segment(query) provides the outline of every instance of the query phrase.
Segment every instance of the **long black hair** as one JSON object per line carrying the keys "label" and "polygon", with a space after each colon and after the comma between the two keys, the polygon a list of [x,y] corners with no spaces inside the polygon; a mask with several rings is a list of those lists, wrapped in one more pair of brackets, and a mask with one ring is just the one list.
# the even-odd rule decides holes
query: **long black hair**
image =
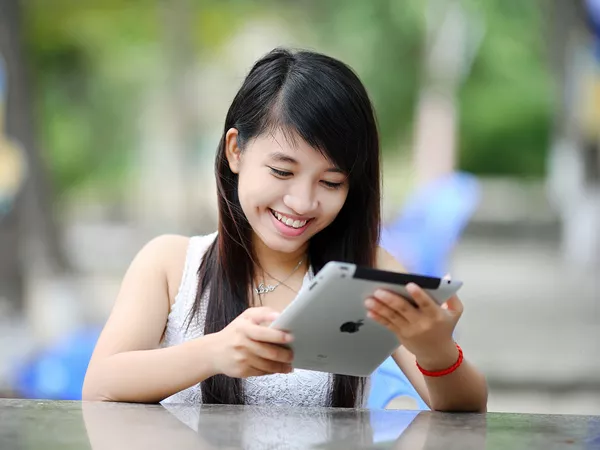
{"label": "long black hair", "polygon": [[[238,176],[230,170],[225,151],[225,135],[230,128],[238,129],[237,143],[243,152],[248,141],[276,129],[298,136],[348,174],[349,191],[344,205],[335,220],[311,239],[308,252],[309,261],[316,273],[331,259],[374,267],[380,230],[380,151],[376,119],[367,92],[354,72],[342,62],[321,54],[305,51],[294,52],[279,48],[272,51],[254,64],[229,108],[215,161],[219,219],[217,238],[207,251],[199,268],[198,288],[190,319],[198,317],[204,293],[209,289],[204,334],[219,332],[249,307],[249,287],[254,279],[255,257],[252,245],[252,230],[241,208],[238,196]],[[219,374],[201,382],[203,404],[244,404],[242,380]],[[331,407],[355,407],[363,394],[365,380],[355,377],[335,375],[330,395]]]}

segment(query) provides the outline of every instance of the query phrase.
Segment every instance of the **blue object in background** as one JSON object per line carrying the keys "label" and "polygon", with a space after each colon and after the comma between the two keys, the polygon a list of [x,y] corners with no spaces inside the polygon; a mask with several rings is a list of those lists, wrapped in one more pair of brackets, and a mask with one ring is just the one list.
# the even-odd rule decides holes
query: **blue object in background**
{"label": "blue object in background", "polygon": [[585,0],[585,7],[587,11],[587,16],[591,27],[596,39],[600,39],[600,0]]}
{"label": "blue object in background", "polygon": [[7,95],[8,95],[7,90],[7,79],[8,77],[6,71],[6,65],[1,54],[0,56],[0,100],[1,108],[5,107]]}
{"label": "blue object in background", "polygon": [[101,330],[96,327],[82,329],[61,338],[54,344],[40,351],[24,362],[17,368],[13,382],[14,390],[23,398],[65,400],[81,400],[81,393],[86,370]]}
{"label": "blue object in background", "polygon": [[[480,187],[476,177],[466,173],[456,172],[435,180],[415,192],[407,201],[398,219],[383,231],[381,245],[406,267],[408,272],[438,277],[442,277],[447,273],[451,252],[479,204],[480,196]],[[393,359],[389,357],[372,375],[371,391],[368,400],[367,407],[374,409],[385,408],[390,401],[399,396],[405,395],[415,399],[420,410],[429,409]]]}
{"label": "blue object in background", "polygon": [[597,61],[600,61],[600,0],[585,0],[584,4],[586,12],[586,17],[589,25],[594,36],[594,47],[593,51]]}
{"label": "blue object in background", "polygon": [[371,389],[368,400],[367,407],[371,409],[383,409],[395,398],[399,396],[407,396],[412,398],[416,401],[418,410],[429,410],[428,406],[422,399],[393,359],[389,357],[378,367],[372,375],[371,382]]}
{"label": "blue object in background", "polygon": [[450,174],[435,180],[417,191],[406,202],[398,219],[383,230],[381,245],[405,266],[411,272],[432,276],[444,276],[447,272],[451,252],[479,204],[480,190],[478,181],[473,175],[458,172]]}

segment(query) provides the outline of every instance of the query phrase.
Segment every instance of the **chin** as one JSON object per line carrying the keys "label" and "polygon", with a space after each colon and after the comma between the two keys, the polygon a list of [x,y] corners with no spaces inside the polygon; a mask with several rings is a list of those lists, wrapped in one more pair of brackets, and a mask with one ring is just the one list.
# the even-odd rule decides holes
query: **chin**
{"label": "chin", "polygon": [[297,252],[301,249],[306,246],[312,235],[312,233],[304,233],[303,235],[295,237],[288,237],[281,234],[271,226],[264,226],[264,224],[256,229],[260,232],[256,233],[256,234],[263,244],[271,250],[277,252],[289,254]]}
{"label": "chin", "polygon": [[300,249],[307,244],[308,240],[304,238],[300,239],[290,239],[279,235],[275,232],[269,232],[269,238],[263,239],[263,243],[269,248],[274,251],[282,253],[295,253]]}

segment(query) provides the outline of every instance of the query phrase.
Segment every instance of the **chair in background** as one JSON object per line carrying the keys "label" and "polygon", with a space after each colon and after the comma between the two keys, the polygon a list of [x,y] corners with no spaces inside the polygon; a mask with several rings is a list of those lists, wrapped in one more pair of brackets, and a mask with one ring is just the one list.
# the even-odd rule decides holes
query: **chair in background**
{"label": "chair in background", "polygon": [[101,330],[97,327],[80,329],[61,338],[56,342],[34,354],[20,363],[15,369],[12,383],[14,391],[22,398],[63,400],[81,400],[81,396],[84,378],[88,365]]}
{"label": "chair in background", "polygon": [[[435,180],[415,192],[406,202],[398,219],[383,230],[381,244],[386,250],[402,263],[409,272],[438,277],[442,277],[447,273],[452,249],[454,248],[477,207],[480,199],[480,188],[476,177],[466,173],[456,172]],[[429,409],[393,359],[389,357],[373,374],[371,388],[367,406],[373,409],[385,408],[393,398],[405,395],[416,400],[418,408],[424,410]]]}

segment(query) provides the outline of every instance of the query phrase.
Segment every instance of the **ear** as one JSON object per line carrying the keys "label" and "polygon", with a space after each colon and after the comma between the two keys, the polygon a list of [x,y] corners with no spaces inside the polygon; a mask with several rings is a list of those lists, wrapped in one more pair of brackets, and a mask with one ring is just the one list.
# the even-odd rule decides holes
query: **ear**
{"label": "ear", "polygon": [[238,129],[232,128],[227,131],[225,138],[225,151],[226,157],[228,161],[230,169],[233,173],[238,174],[239,172],[241,161],[241,150],[239,146],[237,141],[238,135]]}

